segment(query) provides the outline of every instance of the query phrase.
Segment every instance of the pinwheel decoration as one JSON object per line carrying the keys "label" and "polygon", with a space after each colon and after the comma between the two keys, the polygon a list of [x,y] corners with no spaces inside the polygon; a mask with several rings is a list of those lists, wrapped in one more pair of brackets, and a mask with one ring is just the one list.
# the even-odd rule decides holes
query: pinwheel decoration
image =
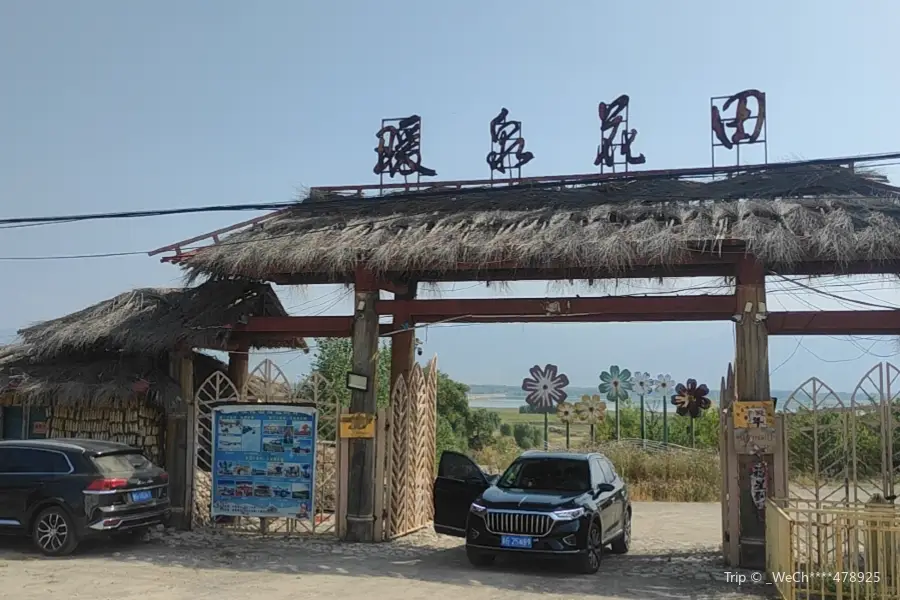
{"label": "pinwheel decoration", "polygon": [[700,416],[702,411],[707,409],[711,406],[711,402],[707,396],[709,392],[708,386],[704,384],[698,385],[696,379],[689,379],[683,384],[678,384],[675,388],[675,395],[672,396],[672,402],[676,407],[676,414],[680,416],[686,416],[690,417],[690,428],[691,446],[695,448],[695,420]]}
{"label": "pinwheel decoration", "polygon": [[606,414],[606,405],[598,395],[589,396],[584,394],[579,402],[576,403],[575,408],[580,420],[590,425],[590,440],[593,444],[595,437],[595,425],[604,421]]}
{"label": "pinwheel decoration", "polygon": [[533,366],[530,370],[531,377],[523,380],[521,388],[527,392],[526,403],[539,413],[547,413],[555,410],[555,405],[563,402],[568,397],[564,387],[569,386],[569,379],[565,374],[559,373],[558,366],[548,363],[543,369],[538,365]]}
{"label": "pinwheel decoration", "polygon": [[576,416],[576,406],[568,402],[562,401],[557,407],[557,417],[565,424],[566,440],[566,448],[570,449],[570,426],[571,422]]}
{"label": "pinwheel decoration", "polygon": [[544,443],[545,449],[549,446],[548,439],[549,429],[548,414],[556,409],[555,405],[563,403],[567,397],[565,387],[569,385],[569,379],[565,374],[559,373],[558,366],[548,363],[543,369],[537,364],[530,369],[531,378],[525,378],[522,383],[522,389],[527,392],[526,402],[535,412],[544,414]]}
{"label": "pinwheel decoration", "polygon": [[606,412],[606,404],[602,402],[600,396],[596,395],[591,396],[585,395],[575,404],[575,408],[581,421],[585,422],[592,425],[600,423],[604,421]]}
{"label": "pinwheel decoration", "polygon": [[645,396],[650,395],[653,393],[656,386],[656,380],[652,379],[649,373],[645,372],[638,372],[640,371],[634,373],[632,382],[634,391],[640,396]]}
{"label": "pinwheel decoration", "polygon": [[680,416],[689,416],[693,419],[699,418],[702,411],[710,408],[711,402],[708,397],[709,389],[705,384],[698,385],[696,379],[689,379],[683,384],[678,384],[675,389],[676,394],[672,396],[672,404],[676,406],[676,413]]}
{"label": "pinwheel decoration", "polygon": [[675,382],[670,374],[658,374],[655,380],[656,382],[654,391],[662,397],[663,401],[662,405],[663,411],[663,443],[668,445],[668,415],[666,398],[667,400],[675,387]]}
{"label": "pinwheel decoration", "polygon": [[600,376],[601,382],[599,386],[599,391],[605,394],[608,400],[616,404],[615,419],[615,439],[620,440],[620,416],[619,403],[623,400],[627,400],[629,396],[628,392],[632,390],[631,372],[627,369],[621,369],[616,365],[612,365],[609,370],[602,372]]}
{"label": "pinwheel decoration", "polygon": [[557,416],[561,422],[565,423],[567,427],[576,416],[576,406],[568,402],[563,401],[557,405]]}
{"label": "pinwheel decoration", "polygon": [[621,369],[616,365],[612,365],[609,370],[602,372],[600,376],[601,382],[599,386],[599,391],[606,395],[607,399],[617,403],[621,400],[626,400],[629,396],[628,392],[632,390],[632,373],[627,369]]}
{"label": "pinwheel decoration", "polygon": [[654,391],[656,381],[652,379],[648,372],[644,372],[636,371],[633,376],[633,389],[639,397],[640,403],[640,432],[641,440],[646,439],[646,424],[645,401],[645,397],[651,395]]}

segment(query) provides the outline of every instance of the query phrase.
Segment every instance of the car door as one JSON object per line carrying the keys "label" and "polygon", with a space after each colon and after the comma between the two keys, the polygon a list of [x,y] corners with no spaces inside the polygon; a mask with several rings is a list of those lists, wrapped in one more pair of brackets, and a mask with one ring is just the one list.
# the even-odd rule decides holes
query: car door
{"label": "car door", "polygon": [[21,523],[13,508],[12,489],[9,473],[11,471],[10,460],[12,452],[10,448],[0,447],[0,532],[6,531],[19,526]]}
{"label": "car door", "polygon": [[445,451],[441,455],[437,477],[433,487],[434,509],[434,528],[436,532],[461,537],[466,536],[466,524],[471,505],[490,485],[484,472],[468,457],[457,452]]}
{"label": "car door", "polygon": [[612,502],[610,508],[612,512],[611,517],[613,525],[611,532],[613,534],[617,533],[621,528],[623,522],[624,510],[624,483],[618,476],[611,462],[604,457],[599,459],[604,475],[609,483],[614,487],[611,497]]}
{"label": "car door", "polygon": [[27,523],[34,505],[46,492],[46,485],[71,472],[73,467],[63,453],[54,450],[18,447],[3,447],[4,455],[2,481],[3,493],[2,508],[4,521],[10,526],[17,526]]}
{"label": "car door", "polygon": [[[602,536],[604,540],[609,540],[610,538],[620,526],[620,520],[617,509],[615,499],[616,492],[614,488],[613,490],[601,492],[595,496],[603,528]],[[603,460],[594,456],[591,460],[591,465],[592,479],[597,478],[595,483],[612,485],[611,479],[612,477],[605,465]]]}

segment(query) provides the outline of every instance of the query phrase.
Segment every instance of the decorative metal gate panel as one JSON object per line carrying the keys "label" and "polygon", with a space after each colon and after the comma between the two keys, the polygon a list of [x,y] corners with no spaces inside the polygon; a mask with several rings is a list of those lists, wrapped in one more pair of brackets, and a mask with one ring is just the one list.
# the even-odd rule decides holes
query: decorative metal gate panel
{"label": "decorative metal gate panel", "polygon": [[853,477],[858,483],[853,501],[865,501],[875,493],[890,497],[898,491],[896,484],[900,468],[900,461],[895,459],[895,442],[900,430],[897,423],[898,403],[897,393],[900,386],[900,372],[892,363],[878,363],[865,374],[854,389],[851,398],[851,436]]}
{"label": "decorative metal gate panel", "polygon": [[865,374],[855,387],[849,398],[843,397],[815,376],[803,383],[783,404],[788,445],[787,450],[789,477],[788,495],[792,498],[820,503],[844,503],[865,502],[874,494],[889,496],[900,491],[900,402],[896,397],[900,382],[900,371],[890,363],[879,363]]}
{"label": "decorative metal gate panel", "polygon": [[194,462],[192,491],[193,503],[191,512],[192,528],[211,525],[212,469],[212,409],[224,403],[239,401],[239,395],[233,382],[223,373],[216,371],[211,374],[198,389],[195,398],[195,423],[193,439],[194,447]]}
{"label": "decorative metal gate panel", "polygon": [[429,363],[425,372],[419,364],[414,364],[407,381],[403,377],[397,378],[391,396],[391,418],[388,463],[390,485],[387,490],[387,513],[388,517],[387,538],[392,539],[411,533],[428,525],[433,517],[432,487],[435,474],[435,439],[436,415],[437,360],[436,356]]}
{"label": "decorative metal gate panel", "polygon": [[[240,394],[231,380],[221,372],[214,372],[198,389],[195,402],[196,424],[194,434],[195,454],[192,521],[193,527],[215,526],[269,533],[278,532],[304,534],[334,534],[338,502],[337,469],[338,458],[337,431],[338,398],[331,382],[318,373],[314,373],[294,387],[278,366],[267,358],[251,371]],[[210,514],[212,465],[211,460],[212,437],[211,412],[218,405],[234,401],[258,403],[309,403],[317,406],[317,432],[315,498],[315,513],[310,520],[282,519],[262,519],[246,517],[221,517],[216,524],[211,523]]]}

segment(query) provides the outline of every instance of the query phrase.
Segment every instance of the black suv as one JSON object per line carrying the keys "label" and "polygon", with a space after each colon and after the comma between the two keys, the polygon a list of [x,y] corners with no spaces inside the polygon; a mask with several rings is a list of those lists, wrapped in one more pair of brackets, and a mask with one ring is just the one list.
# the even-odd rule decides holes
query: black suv
{"label": "black suv", "polygon": [[76,439],[0,441],[0,533],[30,535],[38,549],[46,555],[60,556],[72,553],[81,540],[91,536],[123,532],[133,533],[145,531],[149,526],[167,522],[170,514],[167,473],[147,459],[139,450],[123,444],[104,441]]}
{"label": "black suv", "polygon": [[631,538],[631,505],[625,484],[615,471],[610,461],[601,454],[556,453],[531,451],[523,454],[499,477],[486,475],[469,457],[453,452],[444,452],[441,457],[438,476],[434,484],[435,532],[466,538],[466,553],[474,566],[490,566],[497,554],[511,552],[544,557],[570,559],[582,573],[595,573],[599,568],[604,545],[610,544],[612,552],[622,554],[628,551]]}

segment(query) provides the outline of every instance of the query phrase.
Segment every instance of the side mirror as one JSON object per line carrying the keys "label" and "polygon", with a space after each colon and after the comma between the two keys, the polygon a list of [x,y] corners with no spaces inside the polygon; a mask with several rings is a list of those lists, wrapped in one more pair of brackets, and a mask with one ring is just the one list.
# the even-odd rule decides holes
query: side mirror
{"label": "side mirror", "polygon": [[611,484],[607,483],[600,483],[595,488],[597,493],[608,493],[614,491],[615,487]]}

